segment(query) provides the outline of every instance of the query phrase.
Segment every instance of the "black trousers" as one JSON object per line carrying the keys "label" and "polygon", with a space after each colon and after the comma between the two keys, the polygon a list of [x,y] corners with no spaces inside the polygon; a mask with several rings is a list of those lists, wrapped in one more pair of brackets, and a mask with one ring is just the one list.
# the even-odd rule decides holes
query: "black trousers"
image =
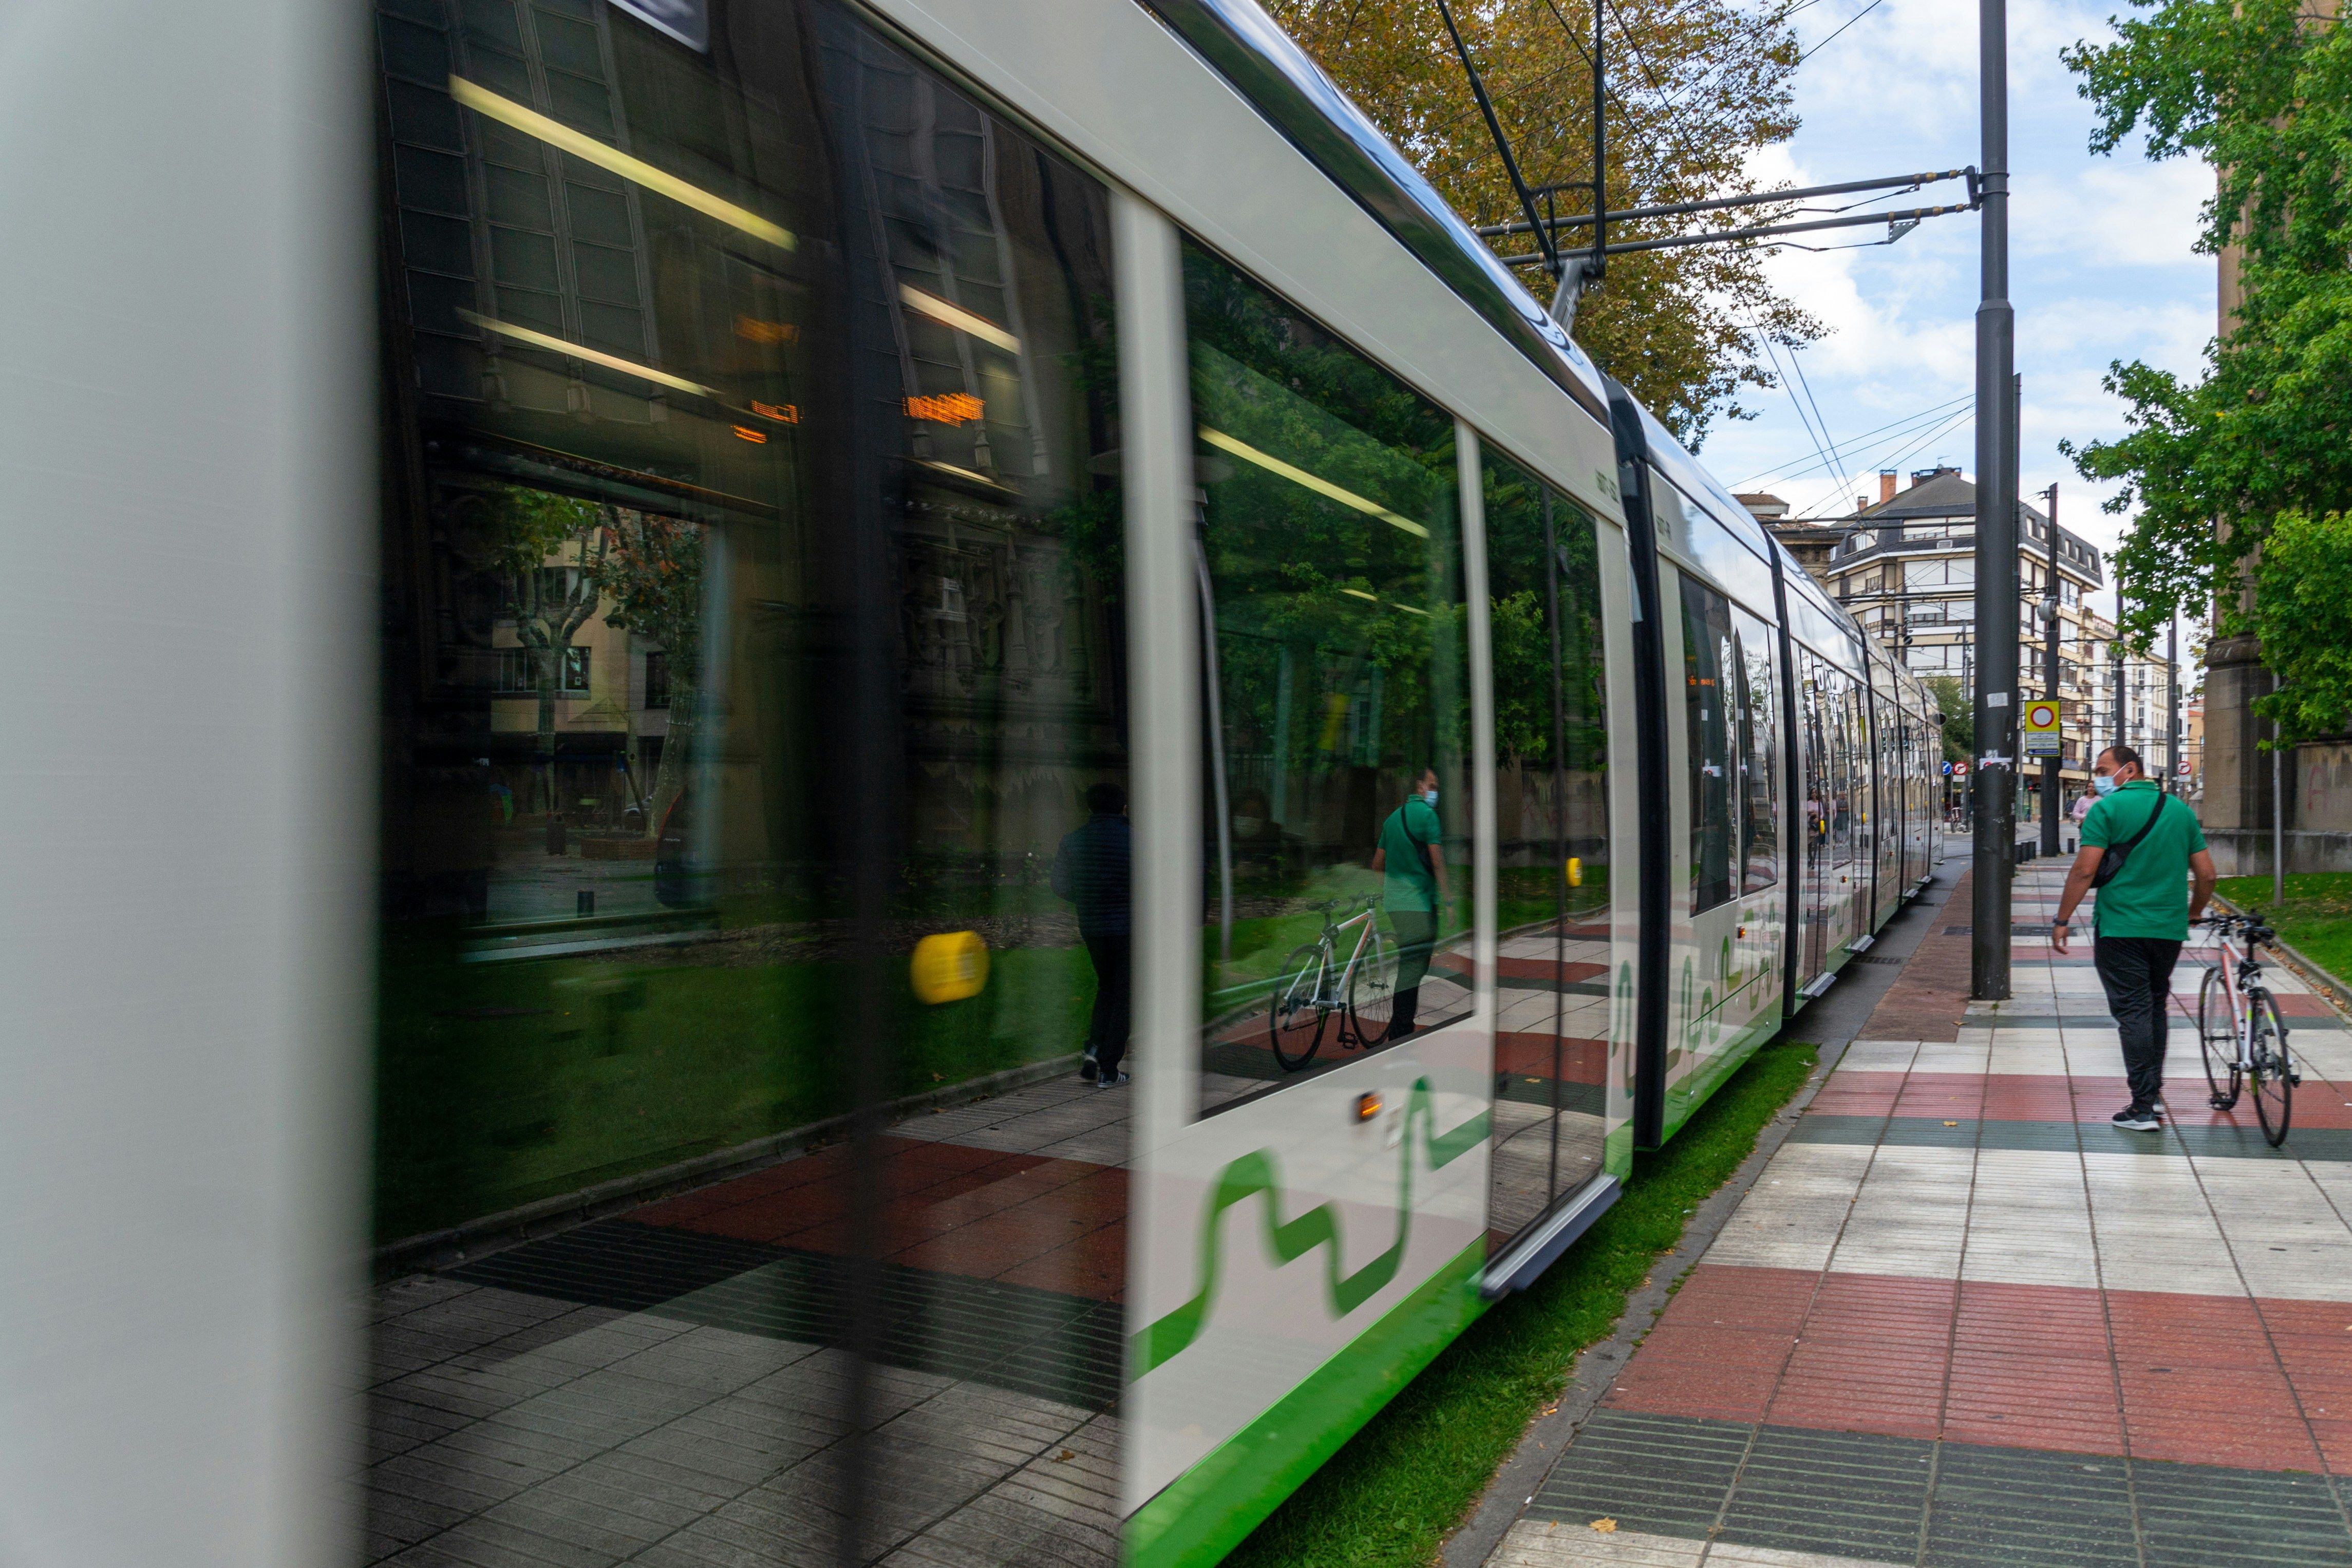
{"label": "black trousers", "polygon": [[1392,1002],[1391,1033],[1392,1039],[1412,1031],[1417,1026],[1418,990],[1431,966],[1437,919],[1434,912],[1391,909],[1388,912],[1398,946],[1398,972]]}
{"label": "black trousers", "polygon": [[2095,967],[2121,1036],[2121,1046],[2134,1108],[2146,1110],[2160,1098],[2170,1004],[2170,978],[2183,945],[2181,941],[2154,938],[2095,936],[2094,947]]}
{"label": "black trousers", "polygon": [[1096,972],[1097,985],[1087,1043],[1102,1078],[1111,1077],[1118,1071],[1129,1042],[1131,1022],[1132,940],[1130,934],[1084,934],[1084,942]]}

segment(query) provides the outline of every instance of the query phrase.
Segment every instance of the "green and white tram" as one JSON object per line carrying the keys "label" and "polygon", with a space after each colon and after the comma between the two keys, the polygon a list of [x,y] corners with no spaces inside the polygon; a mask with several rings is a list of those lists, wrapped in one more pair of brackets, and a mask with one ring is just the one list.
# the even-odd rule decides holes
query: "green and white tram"
{"label": "green and white tram", "polygon": [[41,1201],[11,1260],[5,1530],[37,1559],[91,1563],[1213,1563],[1494,1300],[1538,1277],[1756,1047],[1829,985],[1940,860],[1933,702],[1665,431],[1607,378],[1250,0],[235,0],[161,12],[109,1],[26,9],[0,120],[25,148],[0,190],[12,245],[0,449],[20,501],[0,580],[20,665],[5,1170]]}

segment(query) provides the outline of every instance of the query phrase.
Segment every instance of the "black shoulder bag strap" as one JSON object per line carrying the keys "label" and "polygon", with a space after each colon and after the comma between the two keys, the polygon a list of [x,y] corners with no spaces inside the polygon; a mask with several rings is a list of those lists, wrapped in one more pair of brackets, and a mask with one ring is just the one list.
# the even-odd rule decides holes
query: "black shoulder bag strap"
{"label": "black shoulder bag strap", "polygon": [[2159,793],[2156,805],[2140,830],[2120,842],[2106,847],[2093,875],[2091,884],[2094,889],[2104,886],[2118,873],[2130,852],[2153,828],[2171,799],[2168,794]]}

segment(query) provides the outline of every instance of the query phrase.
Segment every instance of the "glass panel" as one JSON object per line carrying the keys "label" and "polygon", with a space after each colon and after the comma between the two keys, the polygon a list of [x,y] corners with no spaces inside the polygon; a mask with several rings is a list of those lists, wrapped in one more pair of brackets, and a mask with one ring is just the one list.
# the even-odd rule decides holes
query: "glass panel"
{"label": "glass panel", "polygon": [[1739,792],[1743,804],[1744,890],[1751,892],[1773,885],[1779,880],[1780,865],[1776,780],[1778,772],[1777,721],[1778,708],[1777,633],[1755,617],[1735,607],[1733,612],[1738,645],[1736,741],[1738,757]]}
{"label": "glass panel", "polygon": [[1187,244],[1183,266],[1202,509],[1199,548],[1205,624],[1206,779],[1203,1110],[1228,1105],[1470,1012],[1466,657],[1452,419],[1204,249]]}
{"label": "glass panel", "polygon": [[1805,850],[1804,945],[1801,969],[1807,980],[1819,974],[1826,964],[1828,904],[1831,878],[1835,758],[1835,698],[1831,668],[1816,654],[1801,644],[1794,650],[1801,687],[1801,715],[1804,728]]}
{"label": "glass panel", "polygon": [[1482,469],[1495,689],[1500,923],[1489,1245],[1496,1249],[1600,1170],[1605,1125],[1609,1009],[1610,891],[1604,652],[1595,523],[1571,503],[1489,451]]}
{"label": "glass panel", "polygon": [[1730,900],[1736,891],[1733,868],[1738,837],[1734,815],[1735,794],[1731,679],[1740,662],[1733,642],[1730,606],[1724,597],[1687,576],[1682,581],[1689,852],[1690,910],[1695,915]]}
{"label": "glass panel", "polygon": [[[367,1474],[371,1557],[494,1565],[653,1561],[1115,1562],[1128,1093],[1080,1081],[1081,1044],[1111,1064],[1127,1036],[1127,663],[1107,192],[828,5],[716,9],[705,56],[600,3],[400,0],[381,61],[451,177],[392,183],[384,299],[382,914],[376,1094],[373,1450]],[[394,117],[389,167],[424,156]]]}

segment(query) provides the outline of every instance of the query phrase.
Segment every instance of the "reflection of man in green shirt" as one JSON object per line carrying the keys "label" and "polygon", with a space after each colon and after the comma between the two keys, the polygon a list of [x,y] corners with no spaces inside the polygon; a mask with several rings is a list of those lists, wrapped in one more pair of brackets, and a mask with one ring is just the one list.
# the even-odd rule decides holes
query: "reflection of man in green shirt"
{"label": "reflection of man in green shirt", "polygon": [[1389,1040],[1402,1040],[1415,1032],[1419,988],[1429,968],[1440,915],[1446,897],[1441,825],[1437,812],[1438,778],[1435,768],[1424,768],[1404,803],[1385,820],[1370,865],[1384,875],[1383,900],[1401,951]]}

